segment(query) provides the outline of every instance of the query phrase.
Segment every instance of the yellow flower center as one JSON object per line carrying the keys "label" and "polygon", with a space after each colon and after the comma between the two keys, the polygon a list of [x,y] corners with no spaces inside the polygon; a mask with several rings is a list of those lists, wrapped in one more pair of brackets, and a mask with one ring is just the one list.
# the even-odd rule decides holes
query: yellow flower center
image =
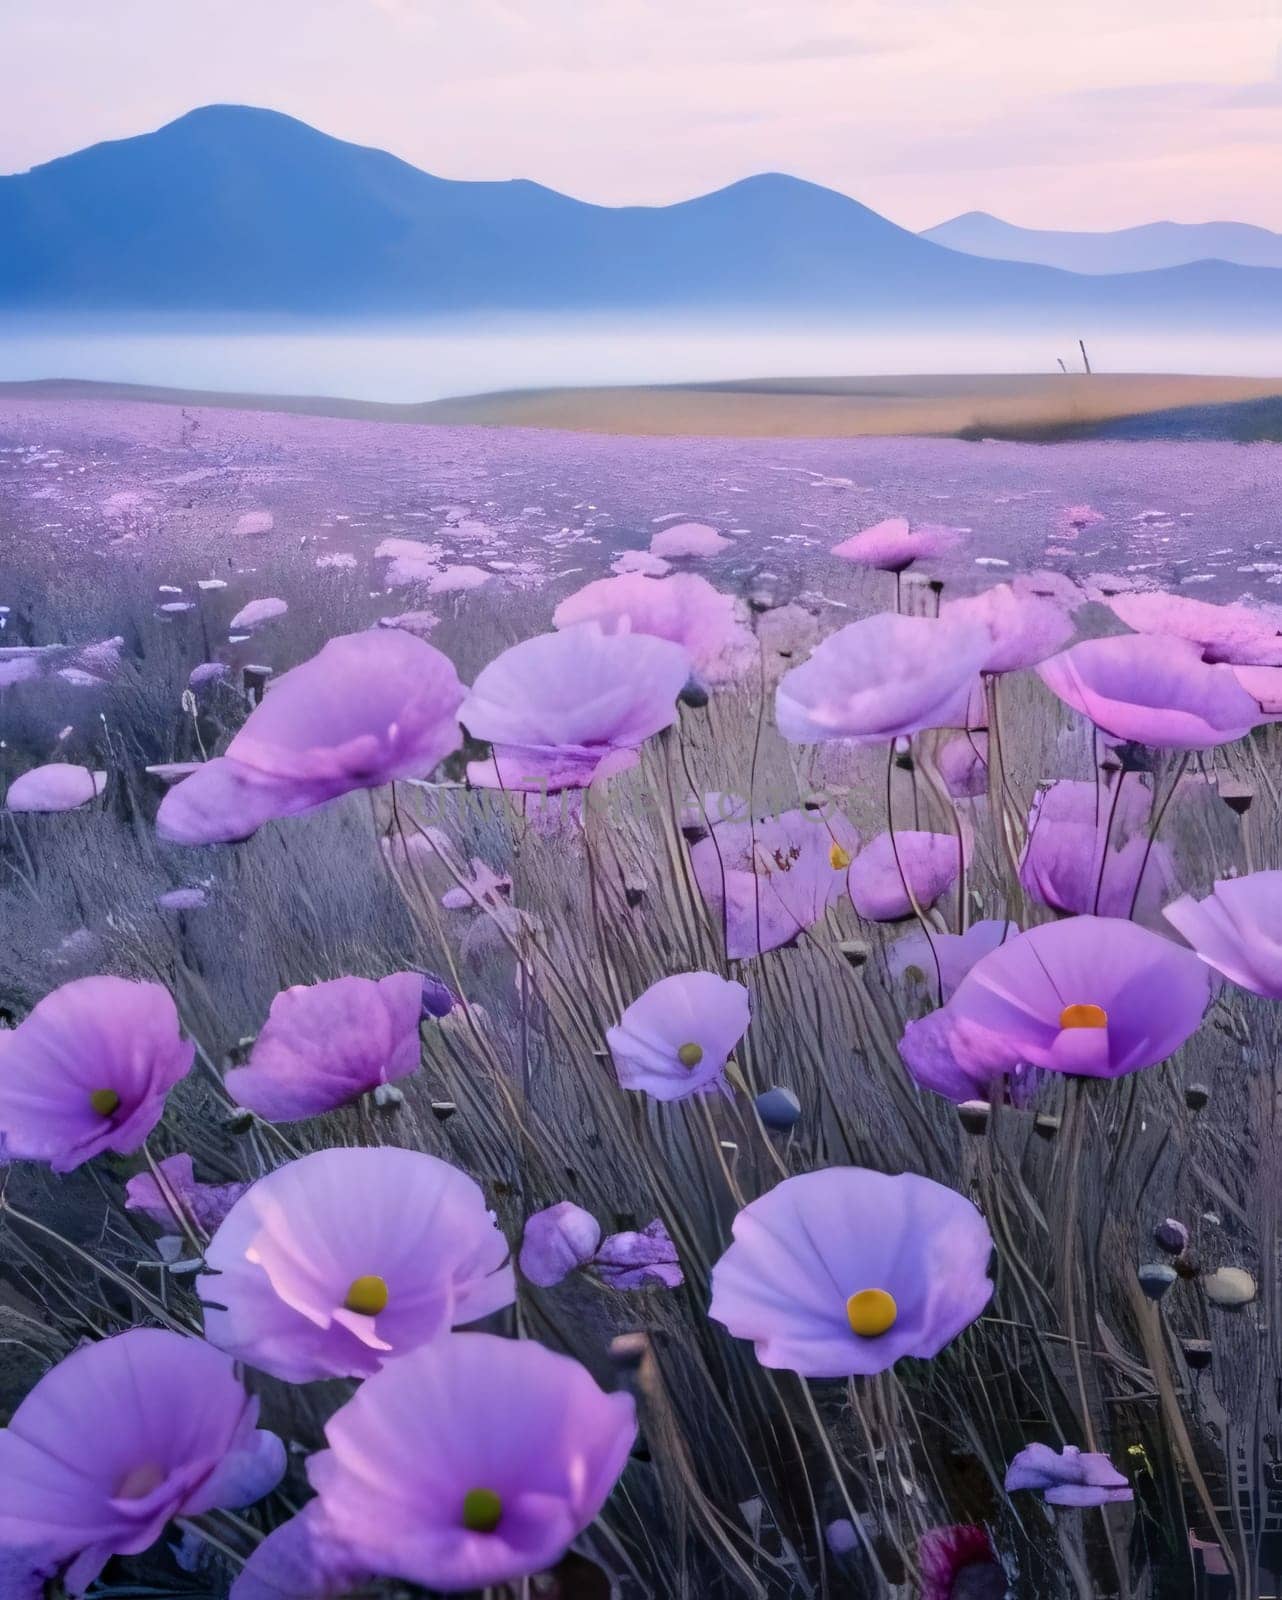
{"label": "yellow flower center", "polygon": [[89,1097],[89,1102],[93,1111],[103,1117],[109,1117],[119,1108],[120,1102],[119,1094],[112,1088],[101,1088],[92,1092]]}
{"label": "yellow flower center", "polygon": [[869,1288],[851,1295],[845,1306],[851,1330],[860,1337],[875,1338],[887,1332],[897,1322],[898,1310],[894,1297],[887,1291],[877,1288]]}
{"label": "yellow flower center", "polygon": [[387,1306],[389,1299],[388,1286],[382,1277],[375,1275],[365,1275],[354,1280],[349,1288],[344,1304],[347,1310],[371,1317],[381,1313]]}
{"label": "yellow flower center", "polygon": [[1087,1003],[1079,1003],[1066,1006],[1061,1013],[1059,1023],[1061,1029],[1101,1029],[1108,1027],[1108,1017],[1106,1011],[1098,1005]]}
{"label": "yellow flower center", "polygon": [[467,1492],[464,1498],[462,1516],[463,1526],[471,1532],[492,1533],[498,1526],[502,1516],[502,1500],[494,1490],[483,1488],[476,1488]]}
{"label": "yellow flower center", "polygon": [[853,859],[849,851],[835,841],[830,845],[829,854],[829,860],[833,870],[843,870],[849,867]]}
{"label": "yellow flower center", "polygon": [[704,1053],[702,1046],[696,1042],[688,1042],[681,1045],[677,1052],[678,1059],[683,1066],[692,1069],[701,1063]]}

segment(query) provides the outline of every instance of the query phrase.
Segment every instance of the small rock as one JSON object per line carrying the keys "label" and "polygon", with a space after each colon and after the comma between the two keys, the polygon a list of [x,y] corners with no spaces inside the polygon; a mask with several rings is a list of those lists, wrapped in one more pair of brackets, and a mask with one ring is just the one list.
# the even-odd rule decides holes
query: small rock
{"label": "small rock", "polygon": [[757,1112],[763,1124],[773,1131],[786,1132],[795,1126],[801,1115],[801,1107],[798,1097],[789,1089],[776,1085],[757,1096],[755,1102]]}
{"label": "small rock", "polygon": [[1212,1346],[1210,1341],[1189,1339],[1183,1342],[1182,1351],[1189,1367],[1195,1370],[1203,1370],[1211,1364],[1212,1356]]}
{"label": "small rock", "polygon": [[1143,1291],[1148,1298],[1155,1301],[1161,1299],[1177,1280],[1179,1275],[1173,1267],[1164,1263],[1145,1263],[1138,1268],[1138,1277]]}
{"label": "small rock", "polygon": [[1049,1140],[1055,1137],[1061,1129],[1061,1117],[1047,1113],[1042,1113],[1035,1116],[1033,1126],[1036,1133],[1044,1139]]}
{"label": "small rock", "polygon": [[1154,1230],[1154,1240],[1160,1248],[1174,1255],[1180,1254],[1187,1249],[1190,1237],[1188,1229],[1182,1222],[1172,1218],[1165,1218]]}
{"label": "small rock", "polygon": [[1252,1275],[1243,1269],[1231,1267],[1222,1267],[1203,1278],[1203,1287],[1207,1296],[1214,1304],[1227,1308],[1238,1308],[1255,1300],[1257,1290],[1256,1282]]}
{"label": "small rock", "polygon": [[854,939],[841,941],[838,946],[839,951],[852,966],[857,968],[863,966],[869,958],[870,952],[870,947],[866,942]]}
{"label": "small rock", "polygon": [[973,1100],[959,1104],[958,1113],[962,1126],[967,1132],[978,1135],[984,1134],[988,1127],[991,1110],[991,1103],[980,1100]]}

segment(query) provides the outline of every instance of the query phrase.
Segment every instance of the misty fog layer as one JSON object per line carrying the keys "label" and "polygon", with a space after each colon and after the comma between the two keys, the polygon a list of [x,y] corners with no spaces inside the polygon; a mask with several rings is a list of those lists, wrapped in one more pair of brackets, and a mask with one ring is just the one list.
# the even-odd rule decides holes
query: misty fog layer
{"label": "misty fog layer", "polygon": [[1076,339],[1084,335],[1095,371],[1174,372],[1267,376],[1282,373],[1282,333],[1247,338],[1176,329],[1160,336],[1054,325],[940,330],[771,326],[769,322],[716,326],[595,320],[486,320],[351,328],[145,321],[111,324],[25,318],[0,323],[0,381],[67,378],[271,394],[324,394],[364,400],[411,402],[486,391],[557,386],[702,382],[770,376],[1054,372],[1061,356],[1070,370],[1081,370]]}

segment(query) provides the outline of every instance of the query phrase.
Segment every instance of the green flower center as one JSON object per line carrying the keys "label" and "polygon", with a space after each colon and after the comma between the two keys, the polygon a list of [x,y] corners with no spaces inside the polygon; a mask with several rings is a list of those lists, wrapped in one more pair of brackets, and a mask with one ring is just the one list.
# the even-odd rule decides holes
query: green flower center
{"label": "green flower center", "polygon": [[470,1531],[481,1533],[491,1533],[497,1528],[502,1516],[502,1501],[497,1492],[486,1488],[474,1488],[466,1493],[463,1501],[462,1516],[463,1526]]}
{"label": "green flower center", "polygon": [[101,1088],[92,1092],[89,1097],[90,1106],[95,1113],[105,1118],[111,1116],[120,1106],[120,1095],[112,1088]]}
{"label": "green flower center", "polygon": [[363,1315],[373,1317],[385,1309],[389,1300],[388,1286],[382,1277],[374,1275],[365,1275],[354,1280],[350,1286],[344,1303],[345,1309]]}

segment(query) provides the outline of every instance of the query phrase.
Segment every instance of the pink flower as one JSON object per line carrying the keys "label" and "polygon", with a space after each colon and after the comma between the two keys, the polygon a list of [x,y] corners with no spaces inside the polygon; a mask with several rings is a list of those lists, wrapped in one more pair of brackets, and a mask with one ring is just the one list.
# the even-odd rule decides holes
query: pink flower
{"label": "pink flower", "polygon": [[922,1585],[919,1600],[1006,1600],[1009,1590],[1009,1579],[998,1561],[987,1531],[975,1525],[953,1525],[930,1530],[919,1539],[918,1554]]}
{"label": "pink flower", "polygon": [[624,1291],[655,1287],[674,1289],[683,1285],[684,1277],[674,1244],[663,1222],[657,1218],[640,1231],[622,1232],[608,1237],[597,1251],[594,1262],[601,1280],[610,1287]]}
{"label": "pink flower", "polygon": [[568,1200],[534,1213],[526,1220],[519,1258],[520,1271],[529,1281],[541,1287],[552,1287],[561,1283],[570,1273],[591,1262],[601,1241],[601,1225],[585,1210]]}
{"label": "pink flower", "polygon": [[1065,609],[1053,600],[1015,591],[1009,584],[1002,584],[973,597],[945,601],[940,614],[945,620],[974,622],[986,630],[990,640],[990,650],[981,670],[990,673],[1005,673],[1031,668],[1062,648],[1073,635],[1075,624]]}
{"label": "pink flower", "polygon": [[1152,916],[1175,878],[1170,849],[1158,842],[1151,843],[1145,830],[1152,794],[1139,780],[1120,773],[1112,791],[1100,790],[1092,783],[1060,779],[1038,790],[1028,821],[1028,834],[1019,869],[1020,884],[1034,900],[1063,912],[1127,918],[1132,914],[1132,904],[1141,917]]}
{"label": "pink flower", "polygon": [[695,674],[709,685],[737,679],[757,658],[757,644],[745,620],[743,603],[723,593],[698,574],[681,573],[662,579],[633,574],[595,580],[560,602],[552,619],[558,630],[594,620],[610,633],[633,632],[666,639],[685,648]]}
{"label": "pink flower", "polygon": [[980,797],[986,794],[988,785],[988,734],[982,730],[957,735],[945,742],[938,751],[936,761],[940,775],[949,794],[955,799]]}
{"label": "pink flower", "polygon": [[794,744],[844,738],[860,745],[880,743],[933,727],[966,727],[972,689],[992,647],[987,630],[974,622],[957,622],[884,613],[850,624],[824,639],[803,664],[788,671],[777,686],[775,706],[776,723],[783,737]]}
{"label": "pink flower", "polygon": [[46,1161],[58,1172],[68,1172],[106,1149],[122,1154],[135,1152],[160,1120],[168,1090],[190,1071],[195,1047],[181,1037],[176,1006],[167,991],[155,984],[102,975],[70,981],[41,1000],[14,1031],[0,1034],[0,1149],[7,1158]]}
{"label": "pink flower", "polygon": [[1166,907],[1162,915],[1183,935],[1203,962],[1239,986],[1265,998],[1282,999],[1282,871],[1257,871],[1238,878],[1217,880],[1210,895],[1200,901],[1187,894]]}
{"label": "pink flower", "polygon": [[419,1025],[423,1002],[423,977],[417,972],[400,972],[377,981],[349,976],[308,986],[298,985],[277,994],[245,1066],[227,1072],[224,1084],[237,1102],[270,1121],[293,1121],[330,1111],[383,1084],[399,1080],[416,1070],[420,1061]]}
{"label": "pink flower", "polygon": [[248,1187],[246,1183],[211,1185],[195,1181],[192,1157],[184,1153],[169,1157],[158,1163],[164,1186],[149,1172],[139,1174],[129,1179],[126,1185],[125,1209],[140,1211],[159,1226],[173,1232],[179,1228],[178,1213],[208,1231],[214,1231]]}
{"label": "pink flower", "polygon": [[902,977],[914,967],[932,988],[938,983],[942,992],[942,999],[947,1000],[978,961],[1019,932],[1016,923],[998,920],[984,920],[972,924],[964,934],[927,933],[920,928],[895,942],[887,952],[887,966],[894,975]]}
{"label": "pink flower", "polygon": [[1210,999],[1207,970],[1187,951],[1129,921],[1091,916],[1080,916],[1036,927],[1005,941],[973,966],[944,1006],[907,1026],[900,1044],[900,1053],[916,1081],[957,1102],[990,1097],[995,1081],[1035,1068],[1088,1077],[1116,1078],[1165,1060],[1196,1031]]}
{"label": "pink flower", "polygon": [[929,909],[956,882],[962,861],[957,837],[953,835],[909,830],[881,833],[864,848],[849,867],[847,883],[852,903],[859,916],[871,921],[894,921],[913,914],[913,901],[923,910]]}
{"label": "pink flower", "polygon": [[1282,666],[1282,618],[1276,610],[1236,604],[1216,605],[1190,597],[1158,591],[1111,596],[1106,603],[1118,618],[1138,633],[1166,636],[1190,641],[1198,646],[1205,661],[1250,666]]}
{"label": "pink flower", "polygon": [[505,1239],[495,1225],[479,1186],[465,1173],[432,1156],[397,1148],[331,1148],[298,1158],[255,1182],[229,1212],[205,1252],[210,1275],[197,1279],[197,1291],[206,1302],[205,1329],[210,1343],[290,1383],[339,1376],[364,1377],[458,1324],[474,1321],[512,1303],[516,1292]]}
{"label": "pink flower", "polygon": [[221,757],[207,762],[164,797],[156,819],[160,836],[177,843],[198,844],[244,840],[267,820],[299,814],[355,789],[377,787],[399,779],[425,777],[462,743],[457,714],[464,693],[451,662],[434,647],[400,629],[375,629],[330,640],[316,656],[285,674],[270,688]]}
{"label": "pink flower", "polygon": [[754,956],[788,943],[820,920],[845,888],[846,870],[859,844],[859,834],[839,812],[828,817],[818,811],[789,811],[776,818],[719,821],[691,847],[691,861],[700,892],[722,919],[727,954],[732,960]]}
{"label": "pink flower", "polygon": [[622,1471],[636,1436],[634,1401],[627,1393],[604,1394],[583,1366],[536,1344],[479,1334],[454,1334],[420,1349],[368,1380],[325,1426],[329,1449],[312,1457],[307,1467],[330,1529],[367,1569],[449,1593],[484,1588],[549,1568],[594,1520]]}
{"label": "pink flower", "polygon": [[458,715],[472,736],[492,743],[493,759],[469,765],[469,780],[478,786],[543,792],[585,787],[606,767],[616,771],[636,762],[636,751],[650,737],[671,725],[677,718],[676,698],[688,679],[691,665],[685,650],[669,641],[642,634],[607,634],[596,622],[528,639],[504,652],[482,670]]}
{"label": "pink flower", "polygon": [[906,518],[891,518],[866,528],[832,547],[832,554],[852,562],[890,572],[901,572],[917,560],[931,558],[951,551],[960,543],[964,530],[933,524],[923,524],[913,529]]}
{"label": "pink flower", "polygon": [[1005,1478],[1005,1488],[1009,1491],[1028,1489],[1040,1491],[1047,1503],[1066,1506],[1089,1507],[1132,1500],[1133,1492],[1127,1481],[1115,1468],[1107,1456],[1099,1453],[1083,1453],[1075,1446],[1066,1446],[1058,1453],[1045,1444],[1035,1443],[1024,1447],[1011,1462]]}
{"label": "pink flower", "polygon": [[47,1373],[23,1401],[0,1436],[0,1473],[6,1485],[0,1508],[0,1545],[36,1549],[58,1562],[73,1561],[64,1578],[72,1593],[81,1595],[113,1554],[137,1554],[155,1543],[172,1517],[246,1505],[270,1491],[284,1474],[285,1458],[280,1439],[256,1428],[258,1401],[247,1396],[228,1357],[198,1340],[157,1329],[136,1329],[80,1348]]}
{"label": "pink flower", "polygon": [[743,985],[704,971],[672,975],[657,982],[625,1010],[619,1023],[608,1030],[607,1040],[621,1087],[643,1091],[662,1101],[679,1100],[724,1085],[724,1071],[729,1056],[746,1031],[750,1018],[749,992]]}
{"label": "pink flower", "polygon": [[256,1546],[230,1588],[230,1600],[337,1600],[367,1585],[373,1575],[332,1534],[318,1501],[313,1500]]}
{"label": "pink flower", "polygon": [[733,1226],[734,1242],[713,1268],[710,1315],[738,1338],[751,1339],[763,1367],[791,1369],[807,1377],[841,1377],[882,1372],[906,1355],[930,1359],[981,1314],[995,1287],[987,1275],[993,1243],[983,1217],[963,1195],[913,1173],[893,1176],[855,1167],[838,1167],[787,1178],[739,1212]]}
{"label": "pink flower", "polygon": [[6,793],[5,807],[12,812],[60,812],[76,809],[88,803],[102,793],[106,784],[106,773],[92,771],[82,766],[66,763],[53,763],[30,769],[13,780]]}
{"label": "pink flower", "polygon": [[1197,644],[1159,636],[1127,635],[1086,640],[1043,662],[1037,671],[1056,696],[1112,736],[1160,748],[1200,749],[1240,738],[1263,719],[1259,705],[1239,684],[1230,666],[1205,664]]}

